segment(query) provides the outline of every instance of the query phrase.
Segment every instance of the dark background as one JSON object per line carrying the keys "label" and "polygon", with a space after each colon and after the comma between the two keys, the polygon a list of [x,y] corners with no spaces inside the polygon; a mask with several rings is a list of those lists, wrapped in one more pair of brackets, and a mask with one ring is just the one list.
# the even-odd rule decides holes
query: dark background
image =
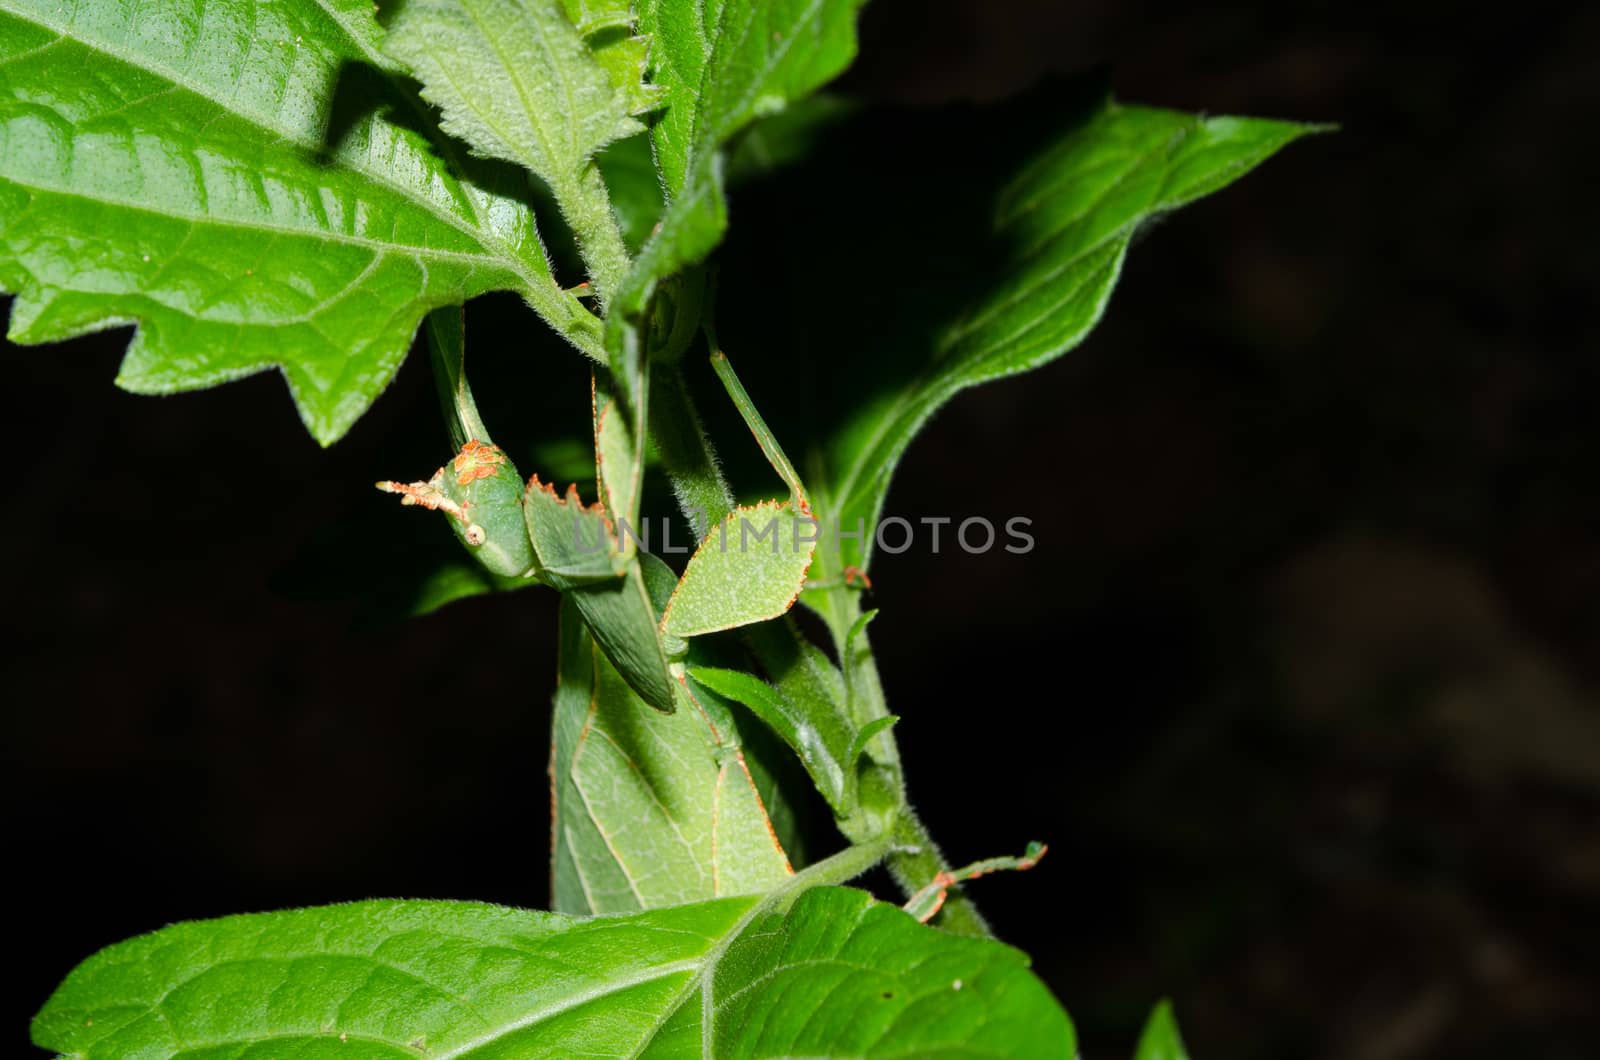
{"label": "dark background", "polygon": [[[1041,868],[974,888],[1003,937],[1024,947],[1079,1024],[1088,1060],[1124,1057],[1150,1000],[1173,996],[1197,1059],[1593,1056],[1600,908],[1600,559],[1593,301],[1599,13],[1533,3],[1476,15],[1459,6],[1254,5],[1195,13],[1183,5],[875,0],[865,17],[863,58],[845,86],[876,100],[920,104],[1015,95],[1047,76],[1102,69],[1121,98],[1194,110],[1340,122],[1343,132],[1296,145],[1239,185],[1158,225],[1136,249],[1105,321],[1084,347],[1037,375],[962,396],[912,449],[891,495],[891,512],[1032,517],[1039,548],[1029,557],[910,554],[876,561],[876,643],[920,810],[957,861],[1051,842]],[[72,964],[104,944],[176,919],[370,896],[469,897],[536,906],[546,900],[546,743],[556,601],[545,593],[476,600],[409,624],[382,624],[344,585],[406,583],[417,542],[437,544],[436,525],[393,511],[368,483],[427,472],[442,456],[431,384],[419,358],[344,442],[323,453],[303,433],[275,376],[157,403],[110,387],[125,331],[38,350],[5,349],[12,426],[4,750],[9,868],[24,984],[8,998],[15,1030]],[[805,234],[782,176],[739,193],[729,260]],[[519,408],[532,381],[581,430],[583,366],[556,353],[509,368],[489,388]],[[847,321],[851,290],[912,282],[891,247],[827,228]],[[474,311],[474,335],[520,359],[527,329],[503,298]],[[821,387],[852,378],[811,319]],[[963,181],[932,164],[917,179],[959,202]],[[778,278],[768,327],[798,327]],[[764,277],[741,274],[758,314]],[[792,413],[774,425],[784,437],[805,431]],[[370,543],[337,525],[388,530]],[[327,575],[312,595],[295,572]]]}

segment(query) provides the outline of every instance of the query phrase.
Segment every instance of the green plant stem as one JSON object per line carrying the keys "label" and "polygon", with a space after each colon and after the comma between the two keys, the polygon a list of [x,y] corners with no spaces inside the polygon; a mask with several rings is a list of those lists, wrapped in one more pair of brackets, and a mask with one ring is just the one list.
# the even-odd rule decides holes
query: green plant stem
{"label": "green plant stem", "polygon": [[[939,872],[948,872],[951,866],[914,811],[908,805],[903,807],[893,832],[894,844],[888,852],[887,865],[891,874],[908,897],[932,881]],[[992,936],[992,932],[986,920],[958,883],[949,887],[947,899],[931,922],[952,933],[980,937]]]}
{"label": "green plant stem", "polygon": [[[867,753],[875,768],[885,774],[882,784],[899,794],[893,830],[894,845],[888,855],[888,869],[908,897],[932,881],[937,874],[951,867],[906,798],[904,772],[893,732],[885,730],[868,743]],[[852,717],[859,727],[889,715],[881,681],[864,629],[855,632],[855,642],[847,652],[845,642],[860,615],[859,594],[841,583],[824,592],[832,598],[828,610],[839,617],[844,633],[835,633],[838,658],[848,661],[845,677],[849,688]],[[940,927],[962,934],[988,937],[991,933],[985,919],[959,886],[952,886],[944,905],[934,920]]]}
{"label": "green plant stem", "polygon": [[840,885],[870,870],[892,851],[892,836],[881,836],[849,847],[801,870],[774,892],[779,906],[784,907],[790,899],[809,887]]}
{"label": "green plant stem", "polygon": [[563,214],[572,231],[589,276],[603,306],[620,284],[630,265],[630,257],[603,178],[597,166],[589,164],[578,178],[564,182],[562,187],[554,189]]}
{"label": "green plant stem", "polygon": [[477,409],[464,369],[464,309],[460,307],[446,307],[431,312],[424,322],[425,334],[444,420],[454,448],[459,451],[470,439],[492,444],[492,439]]}

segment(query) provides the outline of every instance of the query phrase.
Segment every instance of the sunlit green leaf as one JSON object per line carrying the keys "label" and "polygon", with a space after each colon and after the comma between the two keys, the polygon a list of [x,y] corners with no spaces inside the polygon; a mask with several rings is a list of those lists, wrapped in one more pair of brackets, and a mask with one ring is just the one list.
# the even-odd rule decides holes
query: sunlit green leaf
{"label": "sunlit green leaf", "polygon": [[608,144],[644,130],[635,113],[641,104],[639,84],[606,67],[590,50],[560,0],[402,0],[390,24],[384,50],[407,66],[423,84],[422,96],[441,107],[444,129],[486,156],[516,163],[541,178],[553,193],[598,288],[609,293],[620,280],[627,256],[594,156]]}
{"label": "sunlit green leaf", "polygon": [[646,64],[649,51],[649,39],[634,32],[633,0],[561,0],[569,17],[578,28],[591,52],[606,71],[619,92],[630,114],[643,114],[660,106],[663,94],[660,88],[645,83]]}
{"label": "sunlit green leaf", "polygon": [[273,368],[281,369],[310,432],[325,444],[341,436],[392,379],[425,312],[495,289],[516,290],[576,344],[597,353],[598,321],[553,281],[526,202],[526,178],[495,165],[459,158],[430,143],[427,111],[381,68],[370,6],[348,0],[81,2],[3,0],[0,4],[0,289],[16,293],[8,335],[16,342],[46,342],[129,322],[140,325],[117,376],[124,389],[156,394],[205,387]]}
{"label": "sunlit green leaf", "polygon": [[471,903],[378,901],[180,924],[109,948],[77,967],[34,1019],[34,1043],[81,1060],[218,1060],[222,1057],[523,1060],[534,1057],[609,1056],[683,1058],[1011,1056],[1071,1060],[1075,1044],[1070,1023],[1018,952],[997,942],[959,938],[928,928],[859,891],[820,887],[793,900],[732,898],[615,917],[585,919]]}

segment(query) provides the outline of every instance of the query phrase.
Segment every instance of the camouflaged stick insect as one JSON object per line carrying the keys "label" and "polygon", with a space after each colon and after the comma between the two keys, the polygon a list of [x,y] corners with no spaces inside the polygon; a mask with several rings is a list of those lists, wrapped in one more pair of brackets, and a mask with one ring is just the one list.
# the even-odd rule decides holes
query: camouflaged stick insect
{"label": "camouflaged stick insect", "polygon": [[[851,62],[863,0],[283,0],[202,5],[187,0],[0,1],[0,288],[14,295],[9,336],[26,344],[136,326],[117,381],[131,391],[171,394],[275,367],[307,427],[324,446],[341,438],[393,379],[422,322],[451,445],[433,476],[380,487],[408,506],[439,511],[475,564],[447,563],[413,595],[414,610],[538,580],[560,594],[559,677],[551,710],[552,916],[470,902],[383,901],[179,925],[104,952],[73,972],[34,1021],[39,1047],[80,1060],[177,1060],[197,1051],[266,1056],[1076,1056],[1071,1023],[1018,954],[992,942],[951,937],[986,933],[961,882],[1035,863],[1042,847],[953,869],[913,810],[859,592],[893,472],[922,425],[958,392],[1049,363],[1083,341],[1145,223],[1231,181],[1307,129],[1243,118],[1208,119],[1082,97],[1060,96],[1061,129],[1036,128],[1041,110],[962,119],[985,134],[1027,119],[1027,153],[1009,135],[955,194],[986,261],[947,278],[962,289],[941,304],[907,304],[908,333],[872,328],[873,392],[805,419],[803,483],[706,324],[713,318],[715,269],[730,265],[757,280],[739,294],[770,334],[785,295],[828,281],[827,255],[834,244],[860,244],[858,153],[838,150],[869,136],[917,151],[951,138],[899,115],[808,99]],[[464,369],[464,302],[495,293],[523,301],[558,340],[594,362],[590,397],[595,482],[558,493],[535,476],[525,483],[475,407]],[[680,367],[704,331],[713,369],[788,494],[739,507]],[[793,290],[773,293],[759,241],[726,240],[734,182],[792,164],[800,189],[778,208],[804,208],[820,254],[785,246]],[[647,446],[692,521],[697,548],[680,575],[650,551],[640,518]],[[914,914],[842,886],[884,860]],[[832,814],[838,853],[807,859],[813,786]],[[1184,1054],[1168,1013],[1160,1009],[1140,1044],[1140,1060]],[[476,673],[523,702],[529,672],[514,661]],[[828,358],[772,348],[780,388]],[[831,359],[846,364],[861,353],[859,328],[837,327]],[[825,642],[789,614],[801,596],[826,626]],[[915,227],[926,213],[917,202],[872,221]],[[431,767],[453,768],[449,748],[432,748]],[[885,227],[883,247],[905,249],[904,233]]]}
{"label": "camouflaged stick insect", "polygon": [[[886,823],[857,817],[856,764],[871,737],[893,722],[884,717],[861,729],[820,701],[792,702],[757,679],[732,672],[689,668],[692,637],[759,623],[786,614],[805,587],[818,535],[805,485],[708,328],[713,369],[776,475],[789,488],[789,497],[737,508],[707,535],[676,582],[663,563],[640,550],[628,527],[637,514],[643,463],[642,427],[603,369],[592,376],[591,405],[598,500],[585,506],[574,485],[562,496],[534,475],[524,489],[510,461],[487,438],[464,371],[464,330],[460,310],[433,314],[427,332],[438,391],[452,440],[460,442],[458,454],[427,482],[378,484],[407,504],[445,511],[462,543],[492,572],[535,576],[560,591],[622,680],[653,710],[672,715],[683,704],[706,725],[717,761],[737,765],[736,775],[750,778],[730,715],[716,704],[715,693],[732,693],[795,749],[847,833],[857,840]],[[1004,868],[1029,868],[1042,852],[1031,847],[1022,858],[993,858],[956,870],[939,869],[905,906],[922,920],[931,919],[945,904],[949,890],[965,880]],[[639,400],[647,400],[648,361],[632,387]],[[644,575],[647,561],[655,573],[653,591]],[[756,795],[756,818],[766,820]]]}
{"label": "camouflaged stick insect", "polygon": [[[572,598],[594,638],[630,685],[654,708],[667,713],[676,709],[674,685],[658,628],[659,615],[651,605],[638,566],[634,542],[618,541],[618,521],[601,502],[585,507],[574,485],[563,499],[535,475],[525,484],[506,454],[490,441],[464,372],[464,312],[458,308],[431,313],[426,331],[435,378],[448,431],[459,451],[426,482],[379,482],[377,488],[401,496],[402,503],[444,512],[462,543],[490,573],[511,577],[536,577]],[[643,448],[620,405],[596,382],[594,399],[597,483],[603,497],[631,512],[636,505]]]}
{"label": "camouflaged stick insect", "polygon": [[[634,421],[602,372],[596,372],[591,387],[598,502],[585,506],[574,485],[562,496],[534,475],[525,487],[499,448],[470,435],[487,435],[465,376],[462,317],[456,312],[429,321],[428,336],[439,392],[452,439],[466,439],[456,456],[427,482],[378,484],[408,504],[444,511],[462,541],[491,572],[535,576],[560,591],[623,681],[653,710],[672,715],[682,703],[705,722],[718,759],[737,764],[745,783],[750,779],[730,716],[715,703],[714,693],[732,693],[794,748],[852,838],[869,821],[857,821],[856,764],[869,740],[894,720],[885,717],[859,729],[816,702],[775,707],[784,693],[754,694],[765,683],[745,675],[689,667],[692,636],[754,624],[787,613],[804,587],[817,539],[810,501],[802,480],[743,386],[725,353],[713,343],[712,366],[772,468],[789,489],[789,498],[738,507],[705,538],[676,583],[663,563],[640,550],[619,513],[637,510],[643,453]],[[976,876],[1005,867],[1026,868],[1037,858],[1031,850],[1024,858],[990,859],[959,870],[941,870],[914,894],[907,908],[928,920],[944,905],[949,888]],[[653,564],[655,590],[647,586],[645,563]]]}
{"label": "camouflaged stick insect", "polygon": [[496,446],[472,438],[446,465],[438,469],[427,481],[404,483],[383,480],[375,484],[379,490],[400,495],[402,504],[441,511],[449,515],[452,529],[478,562],[491,573],[506,577],[536,577],[539,566],[523,523],[520,499],[522,488],[520,476],[508,457]]}
{"label": "camouflaged stick insect", "polygon": [[[591,391],[598,502],[586,508],[572,489],[562,498],[536,480],[530,484],[524,506],[537,546],[567,548],[579,531],[604,544],[599,553],[544,555],[549,580],[564,583],[562,678],[555,697],[552,726],[552,895],[558,908],[578,912],[617,911],[721,895],[764,891],[779,885],[794,873],[761,789],[762,763],[745,755],[737,722],[726,705],[684,678],[685,664],[698,653],[659,629],[662,610],[677,585],[677,575],[627,531],[637,509],[643,460],[642,427],[607,372],[595,371]],[[599,648],[587,660],[568,656],[587,641]],[[643,400],[648,382],[647,369],[630,389]],[[674,842],[659,845],[657,832],[670,833]],[[567,577],[617,571],[610,578]],[[571,534],[549,529],[565,519]]]}

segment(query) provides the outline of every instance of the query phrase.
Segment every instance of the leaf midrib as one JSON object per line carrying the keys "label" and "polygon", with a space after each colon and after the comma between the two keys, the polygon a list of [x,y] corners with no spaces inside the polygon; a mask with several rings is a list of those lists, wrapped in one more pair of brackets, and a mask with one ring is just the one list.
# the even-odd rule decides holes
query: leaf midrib
{"label": "leaf midrib", "polygon": [[115,196],[90,194],[79,189],[69,189],[0,172],[0,180],[31,191],[98,204],[183,222],[196,227],[208,225],[225,228],[244,228],[286,237],[355,246],[382,255],[399,255],[441,261],[456,261],[481,265],[512,272],[517,271],[496,254],[444,250],[406,243],[388,243],[332,230],[297,228],[279,223],[207,213],[194,213],[161,208]]}
{"label": "leaf midrib", "polygon": [[[572,1010],[647,983],[671,977],[683,972],[696,972],[700,970],[704,959],[689,958],[666,965],[653,966],[648,973],[636,975],[626,979],[608,978],[602,986],[501,1025],[495,1029],[443,1052],[428,1054],[435,1060],[455,1060],[479,1049],[489,1046],[511,1034]],[[648,1031],[650,1041],[681,1005],[681,1001],[675,999],[670,1008]]]}

